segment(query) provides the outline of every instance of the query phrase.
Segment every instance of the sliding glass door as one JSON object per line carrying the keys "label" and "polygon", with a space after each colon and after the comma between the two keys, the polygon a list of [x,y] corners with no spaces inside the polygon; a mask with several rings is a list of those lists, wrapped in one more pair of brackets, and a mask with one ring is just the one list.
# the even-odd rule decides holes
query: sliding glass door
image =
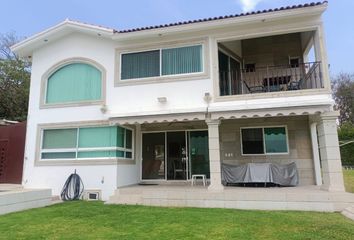
{"label": "sliding glass door", "polygon": [[167,180],[187,180],[187,157],[186,152],[187,154],[186,143],[186,131],[180,131],[178,132],[167,132]]}
{"label": "sliding glass door", "polygon": [[165,133],[143,133],[142,160],[142,180],[152,180],[165,179]]}
{"label": "sliding glass door", "polygon": [[142,180],[187,180],[191,178],[192,174],[205,174],[209,179],[209,163],[208,140],[208,131],[171,131],[169,132],[147,133],[143,133],[142,160]]}
{"label": "sliding glass door", "polygon": [[208,136],[208,132],[206,131],[190,131],[189,134],[189,149],[190,171],[190,177],[194,174],[205,174],[208,179],[210,174],[209,165],[209,159]]}

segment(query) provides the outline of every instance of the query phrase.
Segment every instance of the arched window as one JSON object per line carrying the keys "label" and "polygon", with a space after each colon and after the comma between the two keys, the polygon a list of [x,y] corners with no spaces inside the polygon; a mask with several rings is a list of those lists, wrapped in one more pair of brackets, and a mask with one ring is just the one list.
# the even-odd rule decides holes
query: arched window
{"label": "arched window", "polygon": [[45,102],[46,104],[69,103],[89,101],[98,101],[102,99],[102,72],[94,66],[84,63],[70,63],[60,68],[50,75],[47,80]]}

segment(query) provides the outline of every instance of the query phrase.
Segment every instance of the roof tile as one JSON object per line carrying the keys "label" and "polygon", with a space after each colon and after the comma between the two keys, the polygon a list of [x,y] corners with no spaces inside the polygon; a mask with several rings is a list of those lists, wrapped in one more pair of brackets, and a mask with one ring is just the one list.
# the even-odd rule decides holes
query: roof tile
{"label": "roof tile", "polygon": [[[177,22],[173,23],[163,24],[158,25],[141,27],[129,29],[121,30],[116,30],[111,28],[103,27],[109,29],[110,29],[117,33],[127,33],[157,29],[170,27],[175,26],[191,24],[203,22],[207,22],[212,21],[225,19],[241,17],[245,16],[261,14],[280,11],[295,9],[310,7],[326,4],[328,3],[328,1],[325,1],[321,2],[314,2],[308,3],[289,6],[279,7],[281,8],[267,9],[243,13],[214,17],[184,21]],[[102,27],[104,26],[96,25],[95,26]],[[80,21],[76,21],[74,22],[78,22]],[[83,23],[86,24],[88,23]]]}

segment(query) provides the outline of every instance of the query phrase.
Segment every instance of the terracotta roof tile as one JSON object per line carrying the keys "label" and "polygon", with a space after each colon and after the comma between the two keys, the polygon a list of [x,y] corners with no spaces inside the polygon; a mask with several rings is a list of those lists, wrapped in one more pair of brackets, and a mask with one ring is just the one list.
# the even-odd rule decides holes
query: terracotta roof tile
{"label": "terracotta roof tile", "polygon": [[143,27],[142,27],[123,30],[116,31],[119,33],[126,33],[142,31],[147,30],[163,28],[180,25],[184,25],[196,23],[205,22],[224,19],[234,18],[251,15],[261,14],[265,13],[281,11],[286,10],[303,8],[321,5],[329,3],[327,2],[329,1],[324,1],[322,2],[314,2],[303,4],[288,6],[277,8],[265,10],[248,12],[238,14],[221,16],[217,17],[212,17],[194,20],[165,24]]}

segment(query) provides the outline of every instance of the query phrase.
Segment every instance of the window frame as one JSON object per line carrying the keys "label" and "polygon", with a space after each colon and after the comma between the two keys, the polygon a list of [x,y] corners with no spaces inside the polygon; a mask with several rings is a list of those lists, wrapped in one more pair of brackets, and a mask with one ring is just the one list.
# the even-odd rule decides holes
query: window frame
{"label": "window frame", "polygon": [[[281,155],[290,155],[289,142],[288,130],[287,125],[271,125],[269,126],[258,126],[244,127],[240,127],[240,140],[241,152],[241,156],[262,156]],[[267,153],[266,150],[266,144],[264,130],[266,128],[283,128],[285,129],[287,152],[273,153]],[[258,128],[262,129],[263,145],[263,147],[264,153],[256,154],[257,153],[251,154],[244,154],[243,151],[243,144],[242,129],[260,129]]]}
{"label": "window frame", "polygon": [[[79,136],[80,128],[86,128],[109,127],[113,127],[109,125],[98,125],[92,125],[81,125],[69,127],[63,126],[54,127],[50,127],[46,128],[47,127],[40,128],[39,148],[39,152],[38,157],[39,162],[62,162],[73,161],[77,162],[84,161],[93,161],[114,160],[118,160],[135,161],[135,133],[134,129],[129,127],[123,126],[115,126],[120,127],[124,129],[124,147],[106,147],[84,148],[79,148]],[[48,149],[43,149],[43,144],[44,134],[45,130],[61,130],[64,129],[77,129],[76,148]],[[78,155],[79,152],[91,152],[94,151],[124,151],[124,157],[105,157],[83,158],[79,158]],[[46,158],[42,158],[42,153],[57,153],[60,152],[75,152],[75,158],[52,158],[50,159]],[[126,133],[129,129],[132,133],[132,145],[131,149],[126,148]],[[130,152],[132,157],[130,158],[126,158],[126,152]]]}
{"label": "window frame", "polygon": [[[209,59],[209,46],[208,39],[204,38],[198,38],[196,39],[192,39],[187,42],[181,42],[177,43],[175,42],[155,43],[150,45],[149,47],[145,46],[143,47],[139,44],[134,44],[119,48],[116,48],[115,75],[115,87],[124,86],[144,84],[148,84],[170,82],[180,81],[187,80],[194,80],[205,79],[209,78],[210,73],[209,68],[210,68]],[[162,75],[162,49],[168,49],[179,48],[195,46],[201,45],[202,60],[202,71],[200,72],[166,75]],[[159,66],[160,72],[159,76],[147,77],[141,78],[123,79],[121,78],[122,68],[122,54],[136,53],[149,51],[153,51],[158,49],[160,53],[160,64]]]}
{"label": "window frame", "polygon": [[[256,72],[256,63],[254,62],[248,62],[250,63],[245,63],[244,65],[244,69],[246,73],[252,73]],[[251,66],[253,67],[250,67]]]}
{"label": "window frame", "polygon": [[[289,56],[289,67],[292,68],[300,68],[301,63],[301,59],[300,56]],[[297,64],[291,64],[292,59],[293,60],[297,60]]]}
{"label": "window frame", "polygon": [[[119,80],[122,81],[137,81],[160,78],[160,79],[168,77],[190,76],[197,75],[201,74],[205,72],[204,48],[204,44],[191,44],[187,45],[175,46],[155,48],[141,51],[137,51],[121,52],[119,56],[120,60],[119,63]],[[201,59],[202,65],[202,71],[198,72],[189,73],[175,74],[163,75],[162,72],[162,51],[166,49],[171,49],[187,47],[194,47],[197,46],[201,46],[201,51],[202,55]],[[149,52],[150,51],[159,51],[159,76],[155,76],[149,77],[138,78],[122,79],[122,56],[125,54],[141,53],[145,52]]]}
{"label": "window frame", "polygon": [[[55,64],[46,71],[42,76],[41,82],[40,101],[40,109],[51,108],[80,106],[99,105],[104,105],[106,101],[106,71],[104,67],[95,61],[87,58],[77,57],[66,59]],[[101,72],[101,99],[95,100],[88,100],[78,101],[59,103],[47,103],[46,101],[47,97],[47,93],[48,81],[52,74],[53,74],[58,70],[66,66],[72,64],[76,63],[81,64],[87,64],[95,68]]]}

